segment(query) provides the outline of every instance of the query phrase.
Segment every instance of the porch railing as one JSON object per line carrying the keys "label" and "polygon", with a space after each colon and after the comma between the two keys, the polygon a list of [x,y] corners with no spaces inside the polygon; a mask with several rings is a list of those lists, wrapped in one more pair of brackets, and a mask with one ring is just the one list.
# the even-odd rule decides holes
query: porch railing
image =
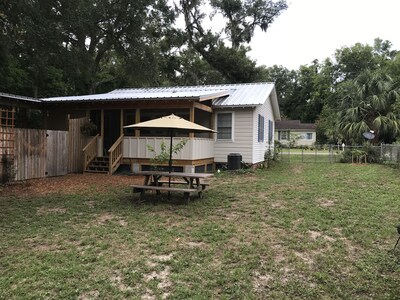
{"label": "porch railing", "polygon": [[122,152],[123,148],[122,147],[122,143],[125,135],[121,135],[117,140],[110,148],[108,151],[109,155],[109,172],[110,176],[112,174],[117,170],[121,163],[123,157]]}
{"label": "porch railing", "polygon": [[97,142],[99,135],[98,133],[96,136],[92,138],[88,144],[83,148],[84,158],[84,171],[88,169],[87,168],[90,163],[97,155]]}

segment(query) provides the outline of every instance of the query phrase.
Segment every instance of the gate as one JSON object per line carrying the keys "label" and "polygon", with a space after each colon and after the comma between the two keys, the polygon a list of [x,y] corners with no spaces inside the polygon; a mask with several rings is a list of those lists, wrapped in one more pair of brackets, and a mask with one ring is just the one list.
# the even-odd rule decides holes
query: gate
{"label": "gate", "polygon": [[68,132],[64,131],[59,131],[32,129],[25,129],[15,128],[15,149],[14,164],[15,180],[24,180],[34,178],[38,178],[50,176],[57,176],[67,174],[68,156],[67,140]]}

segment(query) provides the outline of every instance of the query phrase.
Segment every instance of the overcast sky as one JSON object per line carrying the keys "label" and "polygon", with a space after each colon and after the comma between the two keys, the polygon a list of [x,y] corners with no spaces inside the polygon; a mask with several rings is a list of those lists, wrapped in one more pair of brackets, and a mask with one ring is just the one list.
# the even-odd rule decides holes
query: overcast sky
{"label": "overcast sky", "polygon": [[290,69],[297,69],[301,65],[309,64],[315,59],[322,60],[333,55],[336,49],[346,46],[351,46],[358,42],[373,45],[374,39],[378,37],[392,42],[392,49],[400,50],[400,0],[287,0],[289,7],[271,26],[266,33],[257,31],[251,45],[252,51],[250,55],[260,65],[271,66],[275,64],[284,66]]}

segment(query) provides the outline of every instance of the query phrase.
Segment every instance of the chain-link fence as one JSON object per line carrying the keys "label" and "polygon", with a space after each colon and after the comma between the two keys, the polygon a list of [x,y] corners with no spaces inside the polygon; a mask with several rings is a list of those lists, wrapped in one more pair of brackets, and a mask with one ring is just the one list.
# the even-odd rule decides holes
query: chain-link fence
{"label": "chain-link fence", "polygon": [[301,162],[310,163],[333,163],[337,162],[350,163],[377,163],[400,164],[400,145],[396,144],[382,144],[378,146],[367,145],[361,146],[324,145],[317,145],[310,147],[298,147],[292,148],[288,147],[276,148],[275,153],[277,159],[283,161]]}

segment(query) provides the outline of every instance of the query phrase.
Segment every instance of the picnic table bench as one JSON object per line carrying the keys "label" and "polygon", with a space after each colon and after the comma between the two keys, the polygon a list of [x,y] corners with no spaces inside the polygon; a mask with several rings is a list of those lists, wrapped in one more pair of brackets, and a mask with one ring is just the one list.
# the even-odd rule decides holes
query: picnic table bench
{"label": "picnic table bench", "polygon": [[142,199],[144,195],[146,190],[155,190],[158,195],[161,191],[176,192],[183,192],[186,201],[189,201],[191,194],[197,193],[200,198],[202,197],[202,192],[209,186],[209,182],[203,180],[213,177],[213,174],[205,173],[191,173],[173,172],[147,171],[133,173],[136,175],[140,175],[144,176],[144,185],[130,185],[133,189],[133,193],[140,193],[140,198]]}

